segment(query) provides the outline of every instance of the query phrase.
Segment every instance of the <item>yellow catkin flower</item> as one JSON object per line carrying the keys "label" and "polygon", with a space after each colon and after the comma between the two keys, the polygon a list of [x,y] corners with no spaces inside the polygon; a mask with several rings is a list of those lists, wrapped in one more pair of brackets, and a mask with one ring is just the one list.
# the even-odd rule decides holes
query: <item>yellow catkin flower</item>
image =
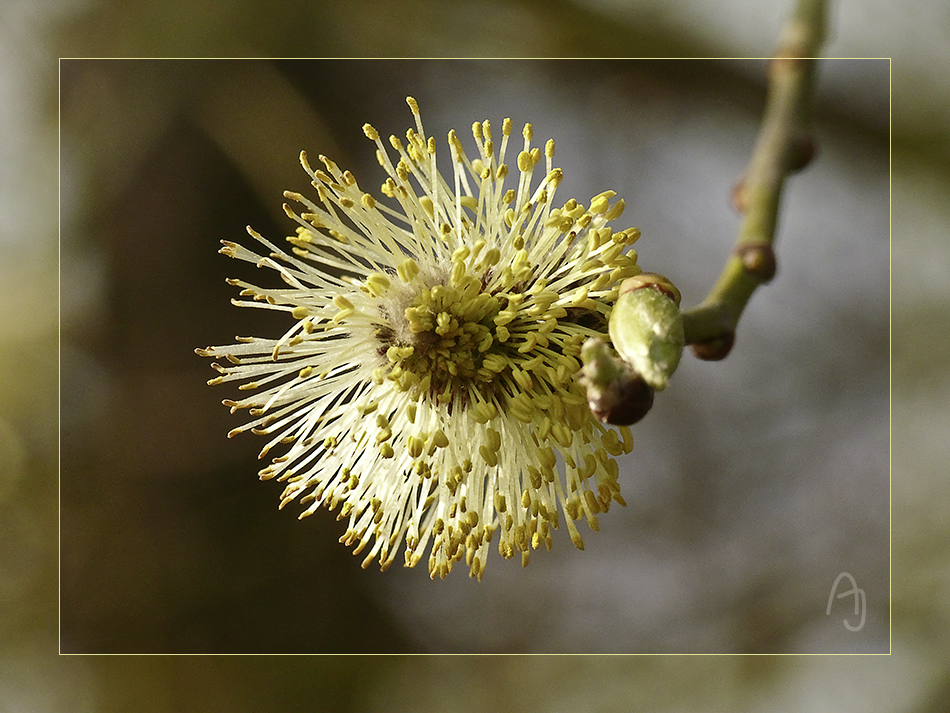
{"label": "yellow catkin flower", "polygon": [[615,232],[605,225],[623,209],[611,190],[594,197],[588,209],[574,199],[555,209],[553,200],[563,173],[552,165],[554,146],[532,147],[533,129],[527,124],[514,148],[510,119],[497,128],[484,121],[472,126],[477,152],[470,158],[454,130],[448,134],[453,175],[445,179],[436,170],[436,142],[425,135],[417,103],[408,99],[416,127],[387,145],[370,125],[363,126],[388,177],[375,197],[360,189],[355,178],[322,155],[316,170],[302,153],[300,161],[318,189],[315,198],[286,193],[301,208],[285,210],[298,224],[288,253],[248,228],[263,248],[259,253],[226,241],[222,253],[278,272],[285,285],[269,289],[230,279],[246,299],[236,303],[286,312],[295,321],[279,339],[241,338],[238,344],[196,350],[200,355],[220,359],[213,384],[235,381],[255,393],[225,405],[247,410],[251,420],[228,435],[250,430],[269,438],[260,455],[285,447],[259,475],[286,482],[281,507],[295,500],[307,505],[301,518],[325,506],[350,521],[342,541],[385,570],[402,550],[406,566],[413,566],[428,553],[429,575],[443,577],[462,559],[474,577],[481,578],[491,547],[526,564],[531,550],[550,544],[563,512],[572,542],[584,546],[573,520],[585,518],[593,530],[612,502],[622,503],[614,457],[633,448],[628,429],[611,430],[591,415],[577,375],[581,346],[588,337],[603,336],[620,281],[641,272],[629,244],[640,234],[636,229]]}

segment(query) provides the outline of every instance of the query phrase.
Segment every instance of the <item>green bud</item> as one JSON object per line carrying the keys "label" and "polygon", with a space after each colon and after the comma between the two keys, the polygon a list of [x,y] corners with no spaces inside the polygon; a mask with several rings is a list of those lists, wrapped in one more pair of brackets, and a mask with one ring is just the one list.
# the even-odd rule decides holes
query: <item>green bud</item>
{"label": "green bud", "polygon": [[618,354],[640,374],[649,386],[658,391],[664,389],[678,365],[684,346],[684,336],[681,312],[679,308],[679,292],[666,278],[649,272],[627,279],[621,286],[620,293],[609,320],[609,335]]}

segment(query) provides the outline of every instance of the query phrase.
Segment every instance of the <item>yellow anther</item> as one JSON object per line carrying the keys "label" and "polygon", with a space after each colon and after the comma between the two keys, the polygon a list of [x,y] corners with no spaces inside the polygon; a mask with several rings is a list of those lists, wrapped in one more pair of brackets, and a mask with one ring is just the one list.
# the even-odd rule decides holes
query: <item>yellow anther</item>
{"label": "yellow anther", "polygon": [[547,440],[553,426],[553,422],[549,415],[543,414],[540,419],[540,424],[536,427],[535,434],[539,440]]}
{"label": "yellow anther", "polygon": [[436,318],[436,326],[435,330],[438,335],[443,336],[456,329],[457,323],[448,312],[440,312]]}
{"label": "yellow anther", "polygon": [[460,287],[463,283],[467,275],[466,265],[461,261],[454,261],[452,267],[450,278],[450,284],[454,287]]}
{"label": "yellow anther", "polygon": [[512,310],[503,310],[496,315],[493,320],[494,324],[499,327],[507,324],[514,320],[517,315],[517,312]]}
{"label": "yellow anther", "polygon": [[605,214],[605,219],[608,221],[614,220],[620,217],[625,207],[625,203],[623,199],[619,199]]}
{"label": "yellow anther", "polygon": [[619,257],[626,246],[618,243],[612,243],[611,246],[605,249],[600,253],[599,258],[606,264],[612,265],[617,258]]}
{"label": "yellow anther", "polygon": [[391,363],[396,364],[405,359],[413,355],[414,349],[412,346],[400,347],[396,346],[392,346],[387,349],[386,354],[387,358]]}
{"label": "yellow anther", "polygon": [[336,295],[333,300],[334,305],[338,307],[341,311],[344,310],[348,310],[352,311],[354,307],[353,303],[348,300],[345,296],[341,295]]}
{"label": "yellow anther", "polygon": [[343,309],[332,317],[331,322],[335,324],[340,324],[348,318],[354,313],[354,309]]}
{"label": "yellow anther", "polygon": [[534,371],[538,369],[542,364],[544,360],[544,356],[539,354],[531,359],[521,363],[521,368],[525,371]]}
{"label": "yellow anther", "polygon": [[490,248],[485,254],[482,260],[482,263],[485,267],[495,265],[499,261],[501,253],[498,248]]}
{"label": "yellow anther", "polygon": [[607,211],[609,204],[608,196],[601,195],[592,200],[590,208],[590,212],[596,214],[602,214]]}
{"label": "yellow anther", "polygon": [[535,332],[527,333],[526,341],[519,347],[517,351],[522,354],[528,353],[541,343],[541,335]]}
{"label": "yellow anther", "polygon": [[419,273],[419,266],[413,258],[407,258],[401,262],[397,268],[397,274],[404,283],[410,283]]}
{"label": "yellow anther", "polygon": [[383,295],[390,288],[391,284],[389,277],[382,273],[373,273],[368,276],[365,283],[368,290],[376,297]]}
{"label": "yellow anther", "polygon": [[488,402],[479,402],[470,411],[471,416],[476,423],[483,424],[494,418],[498,415],[498,410],[494,403]]}
{"label": "yellow anther", "polygon": [[625,454],[632,452],[633,446],[633,437],[630,428],[626,426],[620,426],[618,430],[622,438],[622,452]]}
{"label": "yellow anther", "polygon": [[518,156],[517,163],[519,170],[523,173],[527,173],[533,169],[534,164],[530,153],[526,151],[521,151]]}
{"label": "yellow anther", "polygon": [[494,506],[497,512],[501,513],[505,513],[507,510],[507,505],[505,495],[497,491],[494,496]]}
{"label": "yellow anther", "polygon": [[542,466],[548,469],[553,469],[557,463],[556,456],[553,450],[550,446],[536,448],[536,455]]}
{"label": "yellow anther", "polygon": [[407,440],[407,451],[412,458],[417,458],[423,454],[425,449],[425,442],[421,439],[411,434]]}
{"label": "yellow anther", "polygon": [[512,368],[512,375],[518,386],[525,392],[530,391],[534,388],[534,383],[531,375],[519,367],[516,366]]}
{"label": "yellow anther", "polygon": [[477,259],[479,254],[487,245],[487,241],[483,239],[477,240],[472,247],[471,254],[471,258],[473,262]]}
{"label": "yellow anther", "polygon": [[508,401],[508,411],[513,417],[522,422],[529,423],[533,420],[535,413],[535,407],[532,402],[530,397],[524,393],[519,393],[516,397]]}
{"label": "yellow anther", "polygon": [[500,449],[501,443],[501,437],[499,432],[492,428],[487,428],[486,433],[487,446],[492,452],[496,452]]}
{"label": "yellow anther", "polygon": [[623,448],[619,438],[615,431],[607,431],[603,436],[601,440],[604,449],[611,455],[616,457],[622,454]]}
{"label": "yellow anther", "polygon": [[495,373],[499,373],[505,369],[508,365],[508,361],[503,355],[491,353],[487,355],[484,359],[482,363],[483,368],[487,369]]}
{"label": "yellow anther", "polygon": [[560,421],[554,421],[552,428],[552,434],[557,442],[564,448],[569,448],[573,440],[573,434],[567,426],[567,425]]}
{"label": "yellow anther", "polygon": [[376,411],[378,407],[378,401],[373,401],[369,403],[357,406],[357,411],[362,415],[368,415]]}
{"label": "yellow anther", "polygon": [[592,514],[596,514],[601,512],[601,507],[594,494],[594,493],[589,490],[585,490],[584,495],[585,501],[588,507]]}

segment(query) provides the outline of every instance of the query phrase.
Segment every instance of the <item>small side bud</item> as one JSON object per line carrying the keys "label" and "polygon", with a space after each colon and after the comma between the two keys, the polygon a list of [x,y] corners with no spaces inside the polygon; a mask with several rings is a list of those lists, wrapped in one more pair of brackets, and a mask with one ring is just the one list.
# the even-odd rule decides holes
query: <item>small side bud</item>
{"label": "small side bud", "polygon": [[748,210],[748,197],[746,187],[746,179],[744,175],[736,181],[731,190],[730,197],[731,204],[736,211],[741,214],[745,214]]}
{"label": "small side bud", "polygon": [[588,405],[596,418],[611,425],[628,426],[640,421],[651,409],[654,397],[654,389],[624,361],[615,356],[603,340],[599,338],[591,338],[583,345],[581,356],[585,365],[580,374],[580,380],[587,390]]}
{"label": "small side bud", "polygon": [[694,355],[701,360],[712,361],[718,361],[724,359],[730,352],[735,340],[735,331],[730,331],[722,336],[703,342],[699,342],[691,344],[691,349]]}
{"label": "small side bud", "polygon": [[793,173],[801,170],[808,166],[814,158],[817,152],[817,144],[813,137],[809,135],[800,135],[789,144],[785,158],[785,165],[789,173]]}
{"label": "small side bud", "polygon": [[777,266],[776,257],[773,247],[767,243],[741,245],[734,252],[740,259],[746,272],[766,283],[772,280],[776,274]]}

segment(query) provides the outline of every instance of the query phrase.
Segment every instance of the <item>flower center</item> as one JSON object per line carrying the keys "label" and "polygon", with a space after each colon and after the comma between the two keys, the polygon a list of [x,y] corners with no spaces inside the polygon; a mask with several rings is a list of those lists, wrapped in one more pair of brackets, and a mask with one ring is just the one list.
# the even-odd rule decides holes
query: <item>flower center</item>
{"label": "flower center", "polygon": [[442,403],[451,403],[457,396],[465,403],[472,388],[485,392],[495,377],[509,365],[509,360],[496,348],[511,335],[501,326],[511,318],[503,313],[504,300],[482,289],[483,280],[472,275],[462,275],[457,271],[447,284],[439,283],[427,286],[413,274],[405,307],[399,312],[398,302],[392,307],[385,326],[378,328],[375,335],[390,364],[379,375],[394,382],[401,391],[409,391],[417,398],[428,396]]}
{"label": "flower center", "polygon": [[[488,248],[484,239],[454,251],[450,265],[425,264],[422,269],[414,258],[407,258],[396,268],[396,275],[372,273],[361,287],[372,307],[362,313],[376,315],[369,320],[376,353],[386,360],[373,370],[373,381],[379,385],[388,381],[414,401],[424,400],[461,409],[489,404],[478,417],[489,416],[492,409],[513,410],[528,423],[534,416],[534,401],[545,403],[546,394],[573,389],[581,343],[590,335],[604,331],[603,318],[585,286],[567,285],[569,301],[538,275],[522,243],[516,247],[510,261],[501,261],[499,248]],[[349,314],[347,300],[337,319]],[[554,283],[565,290],[563,279]]]}
{"label": "flower center", "polygon": [[432,388],[438,392],[455,379],[474,381],[490,381],[494,373],[484,366],[484,356],[495,341],[493,318],[500,312],[499,299],[485,292],[479,292],[471,298],[464,291],[449,285],[436,285],[418,293],[411,307],[405,310],[404,317],[412,335],[411,354],[407,353],[402,367],[420,374],[433,373]]}

